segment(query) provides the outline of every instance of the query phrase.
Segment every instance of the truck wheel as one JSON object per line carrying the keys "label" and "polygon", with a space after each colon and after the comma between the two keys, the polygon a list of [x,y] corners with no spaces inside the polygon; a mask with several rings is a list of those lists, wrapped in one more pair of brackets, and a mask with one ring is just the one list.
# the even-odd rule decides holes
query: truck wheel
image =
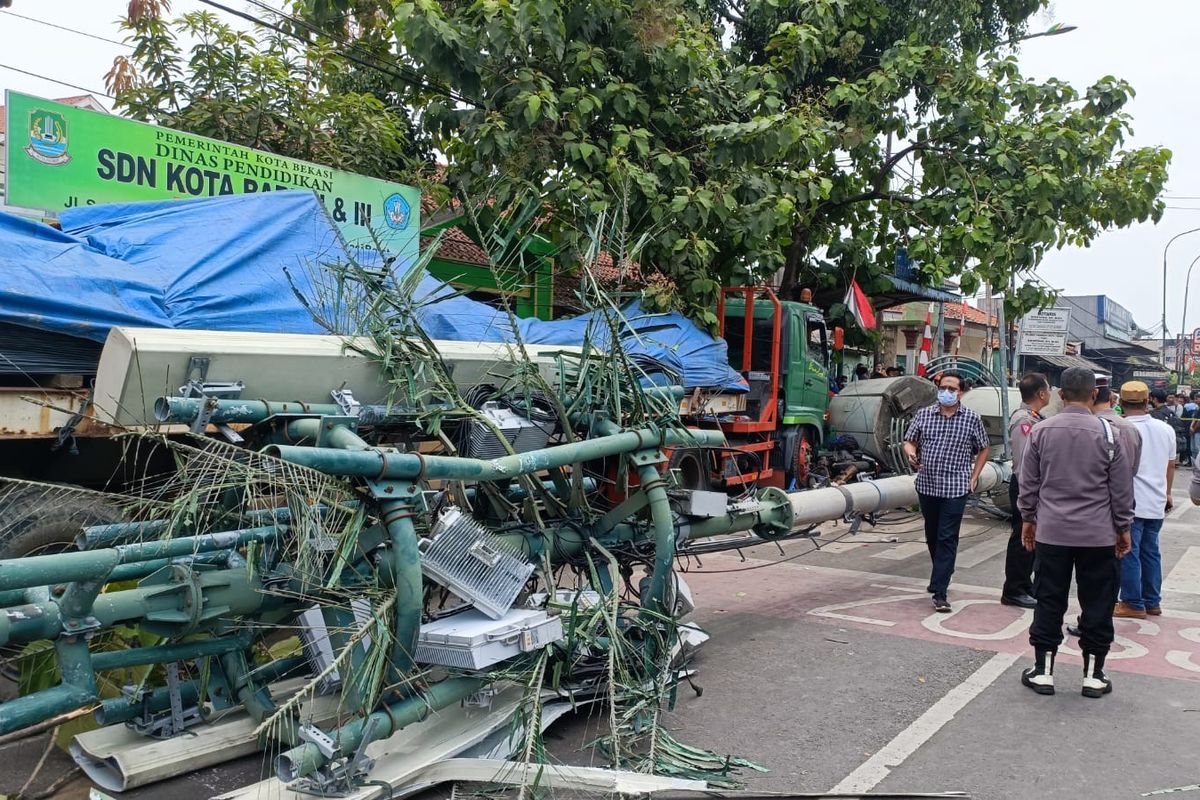
{"label": "truck wheel", "polygon": [[799,432],[793,462],[791,466],[792,475],[798,489],[808,489],[814,455],[813,436],[807,428],[802,428]]}
{"label": "truck wheel", "polygon": [[75,548],[75,540],[84,527],[122,521],[121,512],[102,500],[83,496],[46,496],[47,492],[40,488],[11,485],[0,489],[0,559],[64,552]]}
{"label": "truck wheel", "polygon": [[[53,491],[31,486],[0,483],[0,559],[59,553],[75,549],[75,540],[84,527],[123,521],[120,512],[101,500],[83,496],[54,496]],[[14,661],[20,654],[22,647],[0,647],[0,703],[19,696],[18,679],[20,670]]]}

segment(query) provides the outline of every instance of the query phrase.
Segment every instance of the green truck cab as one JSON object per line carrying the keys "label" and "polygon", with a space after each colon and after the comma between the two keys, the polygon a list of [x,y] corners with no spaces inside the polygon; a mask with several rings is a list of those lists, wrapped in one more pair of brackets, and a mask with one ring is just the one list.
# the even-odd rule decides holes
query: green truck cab
{"label": "green truck cab", "polygon": [[711,485],[730,490],[747,485],[789,487],[806,484],[813,453],[821,445],[830,391],[829,383],[830,353],[828,329],[820,309],[806,302],[779,300],[771,289],[759,287],[732,287],[724,290],[718,308],[721,335],[728,344],[730,365],[747,380],[748,390],[743,396],[725,396],[726,406],[710,401],[699,416],[701,424],[716,425],[724,431],[731,450],[724,457],[712,459],[710,466]]}

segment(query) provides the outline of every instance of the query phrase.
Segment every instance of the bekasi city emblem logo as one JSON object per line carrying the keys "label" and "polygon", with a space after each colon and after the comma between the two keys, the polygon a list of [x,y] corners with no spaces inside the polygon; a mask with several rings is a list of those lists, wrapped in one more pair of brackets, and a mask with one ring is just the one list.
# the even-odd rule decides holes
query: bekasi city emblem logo
{"label": "bekasi city emblem logo", "polygon": [[410,205],[401,194],[396,193],[389,196],[384,202],[384,215],[386,224],[393,229],[402,230],[408,226],[411,213]]}
{"label": "bekasi city emblem logo", "polygon": [[70,161],[71,157],[68,153],[67,122],[61,113],[39,109],[30,112],[30,142],[25,151],[29,156],[42,163],[49,165],[62,165]]}

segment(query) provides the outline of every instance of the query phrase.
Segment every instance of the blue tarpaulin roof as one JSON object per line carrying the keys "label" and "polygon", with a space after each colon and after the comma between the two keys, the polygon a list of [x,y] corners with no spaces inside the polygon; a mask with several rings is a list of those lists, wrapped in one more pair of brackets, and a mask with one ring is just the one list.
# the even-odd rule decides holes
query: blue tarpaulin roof
{"label": "blue tarpaulin roof", "polygon": [[[321,294],[314,284],[321,263],[345,261],[347,248],[316,197],[307,191],[83,207],[65,211],[60,219],[63,230],[0,212],[0,322],[102,342],[113,326],[325,334],[295,292],[313,301]],[[744,381],[728,365],[725,341],[714,338],[677,313],[650,314],[634,303],[622,309],[624,350],[637,357],[653,359],[681,375],[684,386],[745,389]],[[432,338],[499,343],[514,339],[505,312],[451,292],[440,282],[425,274],[417,296],[442,299],[421,305],[421,323]],[[519,322],[521,337],[529,344],[582,346],[592,314],[553,322],[526,318]],[[594,346],[606,348],[607,325],[594,325],[589,335]]]}

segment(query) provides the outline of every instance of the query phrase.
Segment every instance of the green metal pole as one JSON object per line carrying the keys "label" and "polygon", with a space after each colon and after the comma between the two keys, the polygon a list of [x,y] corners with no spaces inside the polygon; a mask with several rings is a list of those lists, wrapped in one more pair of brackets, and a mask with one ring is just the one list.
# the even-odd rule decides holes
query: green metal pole
{"label": "green metal pole", "polygon": [[0,561],[0,590],[6,590],[80,581],[105,580],[118,564],[127,564],[162,558],[171,558],[236,547],[251,541],[267,541],[285,532],[287,527],[266,526],[256,528],[129,544],[99,550],[27,557]]}
{"label": "green metal pole", "polygon": [[[165,686],[153,690],[145,701],[125,697],[105,699],[94,713],[97,723],[103,726],[129,721],[141,715],[144,704],[152,714],[167,710],[170,706],[170,693]],[[278,660],[258,668],[249,674],[254,680],[263,684],[270,684],[309,666],[305,657],[298,656]],[[199,682],[194,680],[182,682],[179,687],[184,706],[196,705],[199,698]]]}
{"label": "green metal pole", "polygon": [[245,633],[236,635],[213,638],[162,646],[127,648],[123,650],[106,651],[97,653],[92,659],[93,668],[97,671],[102,671],[201,658],[218,655],[238,650],[246,650],[252,645],[253,637]]}
{"label": "green metal pole", "polygon": [[675,528],[664,481],[658,470],[658,463],[644,463],[637,468],[641,487],[648,499],[655,538],[655,562],[647,597],[642,598],[642,606],[653,613],[666,614],[666,586],[673,567],[675,543]]}
{"label": "green metal pole", "polygon": [[413,659],[417,645],[424,601],[423,582],[417,536],[413,522],[413,509],[403,500],[381,502],[380,506],[381,516],[391,539],[390,555],[391,577],[396,592],[394,640],[389,665],[393,683],[407,679],[415,665]]}
{"label": "green metal pole", "polygon": [[[389,560],[390,569],[385,573],[391,580],[397,595],[395,603],[394,643],[391,654],[389,668],[392,683],[404,682],[415,666],[413,658],[417,644],[424,600],[422,574],[411,500],[417,489],[412,483],[395,481],[375,492],[395,491],[398,496],[394,499],[379,498],[380,516],[388,532],[390,541]],[[314,419],[290,421],[285,428],[286,438],[320,441],[323,447],[356,453],[377,452],[348,427],[329,421]]]}
{"label": "green metal pole", "polygon": [[266,454],[333,475],[398,479],[495,481],[635,451],[664,447],[719,445],[725,441],[721,431],[694,430],[686,431],[672,429],[666,431],[636,430],[488,460],[440,456],[428,456],[412,453],[387,453],[377,450],[362,452],[272,444],[263,450]]}
{"label": "green metal pole", "polygon": [[[123,544],[139,542],[162,535],[171,526],[171,521],[162,519],[139,522],[114,523],[87,527],[75,540],[79,550],[91,550]],[[256,526],[265,525],[286,525],[292,522],[291,510],[287,508],[275,508],[228,515],[234,526],[248,522]],[[173,532],[177,535],[194,535],[186,526],[181,526]],[[329,509],[323,506],[317,506],[312,509],[323,516]],[[216,519],[217,526],[221,525],[221,519]]]}
{"label": "green metal pole", "polygon": [[95,692],[79,686],[62,684],[56,687],[18,698],[0,704],[0,734],[7,734],[30,726],[47,719],[79,708],[97,701]]}
{"label": "green metal pole", "polygon": [[[375,712],[368,717],[361,717],[350,722],[332,734],[341,755],[351,755],[361,744],[368,719],[376,721],[374,739],[384,739],[410,724],[422,721],[430,715],[464,699],[487,684],[485,678],[459,677],[445,680],[432,686],[424,692]],[[304,743],[280,755],[275,762],[277,776],[283,781],[289,782],[312,773],[328,761],[313,743]]]}
{"label": "green metal pole", "polygon": [[277,415],[296,415],[341,416],[344,412],[335,404],[310,404],[299,402],[283,402],[260,400],[216,400],[199,398],[161,397],[155,400],[154,411],[155,419],[160,423],[176,424],[189,423],[197,417],[206,404],[214,411],[209,420],[211,424],[256,423]]}
{"label": "green metal pole", "polygon": [[[289,597],[264,593],[260,580],[247,574],[244,568],[199,572],[202,605],[198,612],[182,605],[190,601],[191,593],[171,590],[181,584],[155,584],[98,595],[91,607],[87,630],[101,630],[120,623],[137,621],[173,635],[182,635],[194,629],[199,630],[219,620],[205,617],[204,609],[219,610],[222,618],[251,614],[283,607],[293,602]],[[0,610],[0,645],[56,638],[63,633],[68,620],[62,614],[56,601],[48,600]]]}

